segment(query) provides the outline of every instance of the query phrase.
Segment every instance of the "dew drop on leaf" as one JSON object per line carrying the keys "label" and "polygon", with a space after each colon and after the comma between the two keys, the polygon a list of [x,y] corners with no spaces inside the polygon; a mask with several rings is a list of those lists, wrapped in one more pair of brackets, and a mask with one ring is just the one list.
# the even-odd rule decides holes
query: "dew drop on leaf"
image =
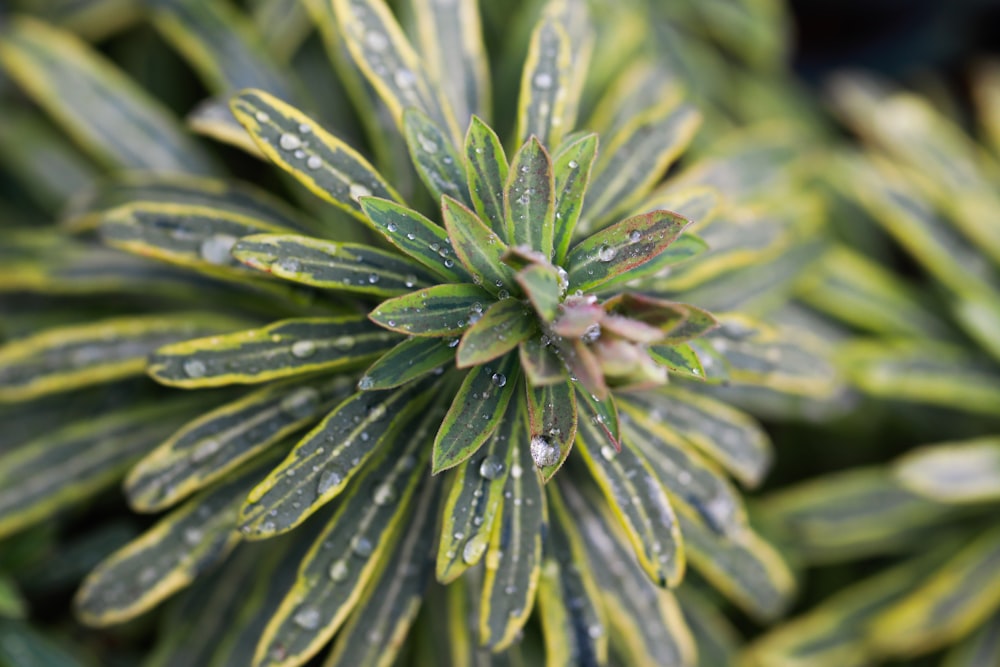
{"label": "dew drop on leaf", "polygon": [[335,471],[324,471],[320,476],[317,485],[317,494],[322,495],[339,484],[342,480],[341,475]]}
{"label": "dew drop on leaf", "polygon": [[615,450],[609,445],[603,445],[600,450],[602,457],[609,461],[613,460],[616,454]]}
{"label": "dew drop on leaf", "polygon": [[294,150],[301,147],[301,140],[297,135],[286,132],[280,135],[279,140],[279,145],[282,149],[289,150]]}
{"label": "dew drop on leaf", "polygon": [[207,370],[205,363],[197,359],[189,359],[183,363],[183,369],[186,375],[192,378],[198,378],[202,377],[206,374]]}
{"label": "dew drop on leaf", "polygon": [[362,535],[357,535],[351,539],[351,550],[358,556],[363,557],[367,557],[371,555],[373,551],[373,546],[370,540]]}
{"label": "dew drop on leaf", "polygon": [[328,571],[329,576],[332,580],[337,582],[344,581],[347,577],[349,573],[349,569],[347,563],[343,560],[336,560],[331,565]]}
{"label": "dew drop on leaf", "polygon": [[504,472],[504,463],[494,456],[490,455],[483,459],[479,469],[480,475],[484,478],[491,481],[496,479]]}
{"label": "dew drop on leaf", "polygon": [[259,110],[255,115],[256,121],[263,123],[269,121],[270,119],[269,115],[265,112]]}
{"label": "dew drop on leaf", "polygon": [[572,160],[568,162],[568,167],[572,169],[575,169],[579,167],[579,163],[574,160]]}
{"label": "dew drop on leaf", "polygon": [[545,435],[537,435],[532,437],[530,444],[530,452],[535,465],[540,468],[548,467],[557,464],[559,460],[561,452],[559,446],[553,443]]}
{"label": "dew drop on leaf", "polygon": [[298,340],[291,347],[291,351],[292,355],[298,358],[307,358],[316,353],[316,346],[314,342],[310,340]]}
{"label": "dew drop on leaf", "polygon": [[322,160],[317,156],[313,155],[308,158],[306,162],[306,167],[311,170],[315,170],[319,169],[322,165]]}
{"label": "dew drop on leaf", "polygon": [[470,565],[476,563],[482,556],[488,545],[487,537],[481,534],[477,534],[470,538],[464,545],[462,553],[462,558],[465,563]]}
{"label": "dew drop on leaf", "polygon": [[533,82],[535,87],[541,89],[547,89],[551,87],[552,83],[552,78],[550,74],[544,72],[540,72],[534,77]]}
{"label": "dew drop on leaf", "polygon": [[598,259],[602,262],[609,262],[613,260],[617,254],[617,250],[613,247],[608,245],[601,245],[598,251]]}
{"label": "dew drop on leaf", "polygon": [[201,242],[200,249],[200,254],[203,259],[208,262],[215,265],[224,265],[230,263],[231,259],[230,251],[237,241],[236,237],[229,235],[217,234],[208,237]]}
{"label": "dew drop on leaf", "polygon": [[196,463],[203,461],[219,451],[223,444],[218,440],[213,438],[209,438],[201,443],[192,451],[191,460]]}
{"label": "dew drop on leaf", "polygon": [[498,373],[494,373],[491,378],[493,384],[498,387],[502,387],[506,385],[507,379],[505,375]]}
{"label": "dew drop on leaf", "polygon": [[296,624],[305,629],[312,630],[318,628],[320,620],[320,613],[315,607],[304,607],[294,615],[293,620]]}
{"label": "dew drop on leaf", "polygon": [[381,483],[374,488],[373,493],[373,500],[376,505],[383,506],[388,505],[396,500],[396,494],[395,489],[390,483]]}
{"label": "dew drop on leaf", "polygon": [[383,51],[388,45],[388,38],[382,33],[375,31],[370,31],[365,36],[365,42],[373,51]]}

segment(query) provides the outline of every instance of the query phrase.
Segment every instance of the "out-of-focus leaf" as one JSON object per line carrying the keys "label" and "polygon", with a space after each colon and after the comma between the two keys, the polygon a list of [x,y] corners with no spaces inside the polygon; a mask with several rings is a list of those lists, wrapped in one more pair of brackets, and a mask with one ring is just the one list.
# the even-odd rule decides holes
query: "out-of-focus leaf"
{"label": "out-of-focus leaf", "polygon": [[108,61],[72,34],[23,16],[8,21],[0,42],[0,62],[19,85],[62,126],[93,157],[110,168],[130,168],[205,174],[215,172],[215,165],[161,104],[146,93]]}
{"label": "out-of-focus leaf", "polygon": [[187,388],[256,383],[323,370],[338,370],[359,367],[398,342],[398,335],[376,326],[358,315],[333,318],[305,318],[280,321],[265,327],[231,334],[196,339],[161,347],[150,358],[148,372],[157,381],[167,385]]}
{"label": "out-of-focus leaf", "polygon": [[422,397],[417,393],[418,387],[407,387],[387,392],[358,392],[345,400],[298,442],[286,458],[259,482],[248,495],[239,515],[241,530],[250,539],[266,539],[293,529],[324,505],[343,492],[353,477],[359,474],[368,460],[387,447],[392,438],[400,436],[402,426],[410,424],[413,416],[425,407],[429,396]]}
{"label": "out-of-focus leaf", "polygon": [[972,667],[1000,663],[1000,614],[994,614],[990,620],[948,652],[943,662],[941,663],[942,667]]}
{"label": "out-of-focus leaf", "polygon": [[23,400],[116,380],[141,373],[145,369],[147,356],[161,346],[190,337],[231,330],[241,324],[238,320],[202,313],[175,313],[168,316],[155,315],[115,318],[87,324],[53,328],[0,346],[0,401]]}
{"label": "out-of-focus leaf", "polygon": [[518,128],[516,134],[518,145],[525,143],[533,135],[544,145],[554,148],[560,144],[562,136],[571,129],[575,121],[576,101],[570,99],[572,92],[579,93],[579,89],[574,87],[572,64],[572,45],[566,29],[557,22],[553,12],[546,12],[533,31],[521,79],[517,119]]}
{"label": "out-of-focus leaf", "polygon": [[434,201],[440,201],[441,197],[446,195],[471,208],[473,204],[469,194],[463,162],[454,144],[445,134],[443,129],[435,124],[427,115],[414,108],[409,108],[404,111],[403,118],[404,131],[411,159],[425,185],[431,193]]}
{"label": "out-of-focus leaf", "polygon": [[516,355],[510,354],[501,359],[493,366],[478,366],[469,370],[441,425],[434,442],[432,468],[434,473],[453,467],[472,456],[494,432],[504,416],[511,398],[516,392],[520,379]]}
{"label": "out-of-focus leaf", "polygon": [[384,354],[371,366],[367,369],[358,382],[358,388],[364,391],[387,389],[399,386],[429,373],[444,369],[447,363],[454,360],[454,353],[448,343],[435,339],[415,337],[404,341]]}
{"label": "out-of-focus leaf", "polygon": [[254,24],[269,52],[280,62],[288,62],[310,34],[312,28],[306,8],[299,0],[256,0],[252,5],[252,17]]}
{"label": "out-of-focus leaf", "polygon": [[505,500],[499,510],[485,558],[485,572],[480,611],[479,627],[480,641],[495,653],[512,645],[531,613],[541,570],[542,550],[542,533],[546,530],[547,510],[541,480],[532,462],[531,456],[522,443],[512,448],[510,473],[507,478],[504,492]]}
{"label": "out-of-focus leaf", "polygon": [[471,320],[482,312],[484,302],[488,303],[494,298],[487,292],[474,284],[443,284],[417,291],[382,302],[369,316],[371,320],[382,326],[407,335],[441,337],[458,337],[469,325]]}
{"label": "out-of-focus leaf", "polygon": [[0,664],[11,667],[87,667],[89,663],[86,657],[80,654],[79,649],[72,652],[47,636],[34,629],[29,625],[18,622],[0,619]]}
{"label": "out-of-focus leaf", "polygon": [[[444,223],[454,247],[455,254],[470,273],[474,281],[492,294],[497,294],[503,289],[515,286],[513,270],[502,261],[508,245],[470,210],[457,201],[447,197],[442,197],[442,210]],[[450,246],[441,249],[447,255],[451,250]],[[446,266],[450,259],[445,258]]]}
{"label": "out-of-focus leaf", "polygon": [[676,593],[685,624],[689,629],[695,643],[699,665],[721,666],[734,664],[741,641],[739,634],[727,617],[714,601],[709,599],[692,585],[682,585]]}
{"label": "out-of-focus leaf", "polygon": [[510,351],[537,331],[536,323],[527,306],[518,300],[509,298],[492,303],[479,317],[464,332],[456,354],[456,365],[461,368],[487,363]]}
{"label": "out-of-focus leaf", "polygon": [[973,440],[922,447],[908,453],[894,463],[892,472],[905,488],[933,500],[949,503],[986,502],[1000,499],[1000,437],[987,437]]}
{"label": "out-of-focus leaf", "polygon": [[0,575],[0,619],[22,619],[26,616],[27,610],[27,605],[26,601],[12,580],[7,575]]}
{"label": "out-of-focus leaf", "polygon": [[139,511],[158,511],[215,481],[245,461],[284,438],[334,407],[350,389],[350,379],[339,376],[306,382],[287,383],[264,388],[209,412],[183,427],[138,463],[129,473],[125,482],[125,490],[131,506]]}

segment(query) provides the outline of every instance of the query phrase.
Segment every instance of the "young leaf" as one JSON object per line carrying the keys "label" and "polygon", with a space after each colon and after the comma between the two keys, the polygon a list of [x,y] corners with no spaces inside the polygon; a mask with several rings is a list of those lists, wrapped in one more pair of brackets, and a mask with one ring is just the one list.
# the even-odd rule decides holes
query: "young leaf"
{"label": "young leaf", "polygon": [[388,241],[401,251],[422,264],[447,282],[455,283],[472,282],[471,277],[460,264],[456,264],[447,256],[450,252],[450,241],[444,229],[417,212],[390,201],[373,197],[363,197],[360,202],[365,214],[373,227],[383,234]]}
{"label": "young leaf", "polygon": [[[480,641],[494,652],[504,650],[515,640],[531,613],[540,574],[542,554],[542,537],[547,521],[547,512],[541,480],[533,465],[531,457],[522,445],[512,452],[511,473],[506,480],[505,497],[510,494],[509,500],[501,505],[499,520],[495,522],[486,559],[487,564],[482,593],[479,622]],[[515,464],[521,472],[515,475]]]}
{"label": "young leaf", "polygon": [[155,379],[164,384],[181,387],[205,387],[232,384],[253,384],[310,372],[358,367],[398,342],[398,336],[372,324],[364,317],[346,316],[334,318],[306,318],[278,321],[266,327],[230,334],[190,340],[159,348],[150,358],[147,372]]}
{"label": "young leaf", "polygon": [[494,432],[503,418],[520,379],[516,357],[510,353],[494,366],[478,366],[469,370],[443,421],[435,439],[432,463],[433,474],[455,466],[472,456]]}
{"label": "young leaf", "polygon": [[588,291],[614,278],[656,259],[681,233],[689,221],[669,211],[656,211],[626,219],[589,237],[572,248],[568,255],[569,291],[579,290]]}
{"label": "young leaf", "polygon": [[434,201],[438,201],[445,195],[460,201],[468,207],[472,206],[462,161],[454,145],[441,128],[434,124],[427,115],[414,108],[407,108],[403,116],[404,133],[411,159],[425,185],[432,194]]}
{"label": "young leaf", "polygon": [[359,392],[345,400],[298,442],[288,456],[265,477],[249,494],[239,516],[241,530],[248,539],[266,539],[293,529],[344,490],[349,482],[373,455],[394,437],[400,435],[400,427],[410,422],[414,414],[421,412],[430,397],[416,395],[414,386],[386,392]]}
{"label": "young leaf", "polygon": [[557,265],[564,262],[583,208],[584,199],[598,148],[598,136],[594,134],[586,134],[567,144],[560,146],[554,157],[554,237],[556,244],[554,248],[554,260]]}
{"label": "young leaf", "polygon": [[363,222],[367,221],[358,202],[360,197],[371,195],[400,202],[401,198],[396,192],[361,155],[296,108],[263,91],[257,90],[245,90],[234,97],[230,104],[236,118],[253,138],[259,148],[270,160],[290,174],[314,194],[352,215]]}
{"label": "young leaf", "polygon": [[504,192],[504,205],[506,218],[506,237],[511,246],[524,246],[540,252],[547,258],[552,257],[554,226],[554,181],[551,160],[547,151],[537,138],[532,137],[521,147],[513,157]]}
{"label": "young leaf", "polygon": [[627,534],[642,567],[653,582],[661,586],[677,586],[683,576],[685,559],[679,524],[666,494],[651,467],[630,445],[617,452],[609,445],[597,425],[588,419],[579,419],[577,446],[591,473],[609,502],[618,521]]}
{"label": "young leaf", "polygon": [[481,288],[471,284],[444,284],[428,288],[388,300],[379,305],[368,317],[381,326],[407,335],[441,337],[457,337],[468,327],[471,319],[482,312],[482,304],[490,302],[494,298]]}
{"label": "young leaf", "polygon": [[543,343],[541,339],[533,337],[519,343],[519,355],[521,366],[530,385],[535,386],[545,386],[561,382],[567,378],[566,369],[551,345]]}
{"label": "young leaf", "polygon": [[235,244],[231,253],[235,259],[251,267],[291,281],[325,289],[353,292],[378,296],[395,296],[436,283],[437,279],[421,266],[392,253],[369,246],[349,243],[334,243],[303,236],[266,234],[244,237]]}
{"label": "young leaf", "polygon": [[465,144],[466,169],[469,192],[478,216],[501,238],[506,238],[506,211],[504,201],[504,193],[509,171],[507,159],[500,141],[495,132],[478,117],[473,115],[466,135]]}
{"label": "young leaf", "polygon": [[437,339],[414,337],[399,344],[381,356],[373,365],[368,368],[358,381],[358,388],[363,391],[389,389],[399,386],[430,373],[444,368],[446,364],[454,360],[455,354],[450,344]]}
{"label": "young leaf", "polygon": [[705,371],[698,356],[690,346],[685,344],[671,345],[654,345],[649,348],[650,356],[658,363],[666,367],[670,373],[688,379],[705,381]]}
{"label": "young leaf", "polygon": [[600,399],[581,388],[577,388],[577,394],[582,403],[578,401],[582,407],[581,422],[585,417],[598,427],[606,442],[610,443],[618,452],[621,447],[620,425],[617,407],[614,398],[610,395],[604,399]]}
{"label": "young leaf", "polygon": [[345,397],[351,385],[348,377],[338,376],[304,383],[285,383],[267,387],[208,412],[184,426],[132,468],[124,483],[126,494],[133,509],[144,512],[159,511],[222,477],[241,464],[329,411]]}
{"label": "young leaf", "polygon": [[460,369],[486,363],[508,352],[537,331],[536,324],[525,304],[515,299],[508,298],[494,303],[474,322],[470,325],[463,335],[456,354],[456,364]]}
{"label": "young leaf", "polygon": [[547,483],[564,463],[570,452],[576,436],[577,426],[577,403],[572,385],[568,380],[560,383],[541,387],[534,387],[526,384],[527,400],[528,427],[531,438],[530,443],[531,454],[543,482]]}
{"label": "young leaf", "polygon": [[458,202],[448,197],[442,197],[443,220],[457,256],[478,283],[482,281],[483,288],[496,295],[502,290],[511,288],[515,283],[513,270],[505,264],[502,259],[507,250],[507,246],[496,233],[492,231],[470,210]]}
{"label": "young leaf", "polygon": [[531,302],[540,319],[546,323],[551,323],[556,317],[561,299],[563,286],[557,269],[547,264],[533,264],[517,272],[515,279]]}

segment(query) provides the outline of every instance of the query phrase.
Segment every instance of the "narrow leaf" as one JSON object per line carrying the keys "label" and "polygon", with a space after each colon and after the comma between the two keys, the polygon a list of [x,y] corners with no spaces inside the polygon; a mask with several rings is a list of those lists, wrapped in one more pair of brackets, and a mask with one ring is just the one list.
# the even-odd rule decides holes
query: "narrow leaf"
{"label": "narrow leaf", "polygon": [[560,265],[564,262],[580,217],[593,165],[597,154],[599,141],[597,134],[587,134],[559,148],[554,157],[554,229],[553,236],[555,240],[554,257],[556,263]]}
{"label": "narrow leaf", "polygon": [[546,13],[533,31],[521,79],[518,108],[518,127],[516,135],[520,145],[533,135],[544,145],[552,147],[558,146],[564,133],[572,128],[575,118],[566,113],[572,79],[572,55],[570,38],[563,26],[556,22],[552,16]]}
{"label": "narrow leaf", "polygon": [[1000,495],[1000,437],[986,437],[972,440],[921,447],[908,453],[893,464],[893,472],[905,488],[933,500],[948,503],[974,503],[995,501]]}
{"label": "narrow leaf", "polygon": [[671,346],[661,345],[654,345],[649,348],[650,356],[658,363],[666,367],[670,373],[688,379],[705,380],[705,371],[697,354],[690,345],[680,344]]}
{"label": "narrow leaf", "polygon": [[385,301],[369,314],[371,320],[381,326],[407,335],[441,337],[458,337],[469,325],[472,319],[482,313],[484,303],[489,303],[493,297],[481,288],[471,284],[456,284],[452,285],[438,285]]}
{"label": "narrow leaf", "polygon": [[441,370],[454,359],[455,354],[450,344],[436,339],[422,338],[416,337],[402,342],[381,356],[373,365],[368,368],[358,381],[358,388],[364,391],[389,389],[402,385],[429,373]]}
{"label": "narrow leaf", "polygon": [[581,406],[581,422],[585,418],[598,428],[600,433],[604,435],[604,440],[615,448],[615,451],[619,451],[621,447],[620,425],[617,406],[612,394],[604,399],[600,399],[581,388],[577,388],[577,397],[583,401],[578,401]]}
{"label": "narrow leaf", "polygon": [[519,343],[519,355],[521,366],[530,385],[535,386],[544,386],[561,382],[567,378],[566,370],[553,348],[549,345],[542,342],[541,337],[537,338],[533,337]]}
{"label": "narrow leaf", "polygon": [[461,202],[469,208],[473,205],[469,195],[463,163],[453,143],[435,123],[425,114],[415,108],[409,108],[404,111],[403,120],[404,132],[411,159],[421,179],[432,195],[434,201],[439,201],[445,195]]}
{"label": "narrow leaf", "polygon": [[527,247],[540,252],[547,258],[552,257],[554,228],[554,181],[552,165],[548,152],[536,137],[532,137],[514,154],[505,187],[504,202],[506,221],[506,237],[510,245]]}
{"label": "narrow leaf", "polygon": [[562,296],[563,284],[557,269],[547,264],[533,264],[517,272],[515,279],[531,303],[539,317],[544,323],[550,323],[555,319]]}
{"label": "narrow leaf", "polygon": [[515,299],[508,298],[494,303],[470,325],[463,335],[456,354],[456,365],[461,368],[484,364],[510,351],[537,331],[536,323],[526,305]]}
{"label": "narrow leaf", "polygon": [[515,285],[513,270],[501,260],[507,250],[507,246],[498,235],[489,229],[472,211],[453,199],[444,196],[442,200],[443,220],[456,255],[473,277],[474,281],[493,294],[498,294],[503,290],[508,290]]}
{"label": "narrow leaf", "polygon": [[506,238],[506,210],[504,200],[504,193],[509,171],[507,159],[500,141],[495,132],[478,117],[473,115],[465,140],[466,167],[469,190],[477,215],[501,238]]}
{"label": "narrow leaf", "polygon": [[533,387],[526,384],[527,400],[528,426],[530,437],[530,452],[543,482],[548,483],[570,454],[577,430],[577,403],[571,382],[565,382],[541,387]]}

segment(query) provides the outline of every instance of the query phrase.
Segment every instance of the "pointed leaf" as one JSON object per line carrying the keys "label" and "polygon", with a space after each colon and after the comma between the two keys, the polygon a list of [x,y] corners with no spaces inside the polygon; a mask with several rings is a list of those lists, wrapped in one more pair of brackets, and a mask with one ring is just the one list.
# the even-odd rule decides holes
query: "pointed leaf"
{"label": "pointed leaf", "polygon": [[345,400],[298,442],[286,458],[269,473],[248,495],[239,516],[241,530],[248,539],[266,539],[293,529],[344,490],[349,482],[376,451],[386,449],[392,438],[399,435],[401,426],[409,423],[413,415],[424,408],[429,397],[415,395],[415,386],[385,392],[359,392]]}
{"label": "pointed leaf", "polygon": [[474,282],[496,295],[502,290],[508,290],[514,286],[514,272],[501,260],[508,248],[498,235],[492,231],[470,210],[458,202],[448,197],[442,197],[442,210],[445,227],[453,244],[456,255],[473,277]]}
{"label": "pointed leaf", "polygon": [[896,477],[907,489],[936,501],[948,503],[968,503],[989,502],[1000,498],[1000,437],[986,437],[971,440],[921,447],[908,453],[891,466]]}
{"label": "pointed leaf", "polygon": [[361,599],[363,591],[400,536],[397,527],[404,525],[414,506],[414,498],[433,494],[427,476],[413,473],[426,463],[428,437],[441,418],[440,404],[436,404],[431,408],[418,411],[397,429],[399,436],[377,451],[373,459],[353,481],[334,515],[300,564],[295,582],[261,634],[254,660],[256,667],[273,667],[304,664],[322,648],[338,630]]}
{"label": "pointed leaf", "polygon": [[676,586],[683,576],[685,559],[681,541],[680,526],[665,492],[649,464],[628,444],[616,453],[596,424],[586,419],[579,420],[577,445],[588,467],[607,499],[617,519],[626,532],[641,566],[653,582],[661,586]]}
{"label": "pointed leaf", "polygon": [[566,339],[557,336],[553,344],[561,360],[571,379],[579,381],[583,391],[601,401],[608,399],[610,395],[599,360],[590,347],[578,338]]}
{"label": "pointed leaf", "polygon": [[521,270],[516,274],[515,279],[531,302],[540,319],[546,323],[550,323],[555,319],[562,296],[562,285],[559,274],[553,266],[546,264],[534,264]]}
{"label": "pointed leaf", "polygon": [[[531,457],[522,444],[512,451],[512,470],[506,481],[505,500],[500,510],[499,520],[495,522],[485,563],[485,575],[480,610],[480,642],[495,652],[504,650],[515,640],[531,613],[541,569],[542,549],[542,537],[547,521],[545,498],[540,478],[534,468]],[[516,475],[515,464],[522,471]],[[523,426],[523,415],[518,420]]]}
{"label": "pointed leaf", "polygon": [[570,452],[576,436],[577,426],[577,404],[572,384],[565,382],[541,387],[532,387],[526,384],[527,400],[528,426],[530,437],[530,452],[543,482],[547,483],[564,463]]}
{"label": "pointed leaf", "polygon": [[400,386],[429,373],[441,370],[454,359],[455,354],[451,344],[436,339],[414,337],[399,344],[381,356],[373,365],[368,368],[358,381],[358,388],[363,391],[388,389]]}
{"label": "pointed leaf", "polygon": [[481,288],[471,284],[448,284],[431,287],[385,301],[372,311],[368,318],[382,327],[412,336],[457,337],[469,326],[471,320],[483,311],[483,303],[489,303],[493,297]]}
{"label": "pointed leaf", "polygon": [[138,511],[148,512],[161,510],[217,480],[241,464],[329,411],[345,397],[350,388],[350,378],[339,376],[316,381],[269,386],[209,412],[187,424],[139,462],[128,474],[124,486],[130,505]]}
{"label": "pointed leaf", "polygon": [[649,348],[650,356],[658,363],[666,367],[670,373],[688,379],[705,380],[705,371],[698,356],[690,346],[685,344],[669,346],[665,345],[654,345]]}
{"label": "pointed leaf", "polygon": [[522,423],[511,415],[501,421],[491,437],[477,454],[455,467],[449,475],[448,490],[443,508],[440,541],[437,554],[436,575],[439,582],[447,584],[455,580],[470,567],[476,565],[483,557],[491,537],[495,518],[504,501],[503,495],[507,478],[513,464],[511,453],[515,448],[528,446]]}
{"label": "pointed leaf", "polygon": [[641,266],[657,258],[680,234],[689,221],[669,211],[657,211],[626,219],[589,237],[571,249],[568,257],[569,289],[588,291],[616,277]]}
{"label": "pointed leaf", "polygon": [[290,174],[314,194],[352,215],[363,222],[367,221],[358,202],[359,197],[372,195],[401,202],[400,196],[362,156],[345,143],[325,130],[305,114],[277,98],[261,90],[245,90],[233,98],[230,104],[235,116],[253,138],[259,148],[270,160]]}
{"label": "pointed leaf", "polygon": [[466,167],[469,190],[476,212],[482,221],[503,239],[506,235],[506,210],[504,202],[504,193],[509,171],[507,159],[499,139],[494,131],[477,116],[473,116],[465,140]]}
{"label": "pointed leaf", "polygon": [[450,259],[450,241],[444,229],[417,212],[390,201],[373,197],[365,197],[360,200],[361,206],[373,227],[383,234],[387,240],[401,251],[422,264],[449,283],[472,282],[471,278],[462,266]]}
{"label": "pointed leaf", "polygon": [[392,253],[361,244],[327,242],[303,236],[261,234],[241,238],[233,248],[232,254],[235,259],[251,267],[291,281],[321,288],[382,296],[395,296],[436,283],[437,279],[421,266]]}
{"label": "pointed leaf", "polygon": [[86,324],[51,328],[0,346],[0,401],[23,400],[107,382],[143,373],[148,355],[165,344],[195,336],[232,330],[241,324],[238,320],[202,313],[175,313],[168,317],[157,315],[114,318]]}
{"label": "pointed leaf", "polygon": [[537,331],[535,320],[526,305],[516,299],[508,298],[494,303],[470,325],[463,335],[456,354],[456,365],[461,368],[484,364],[510,351]]}
{"label": "pointed leaf", "polygon": [[578,402],[581,407],[580,421],[588,420],[597,427],[604,438],[605,442],[612,445],[616,451],[620,451],[621,447],[620,425],[618,411],[614,397],[610,395],[604,399],[600,399],[584,390],[578,387],[576,391],[578,398],[583,400]]}
{"label": "pointed leaf", "polygon": [[554,206],[554,237],[555,241],[554,258],[557,265],[564,262],[583,208],[584,200],[594,162],[597,155],[599,141],[597,134],[587,134],[569,143],[559,147],[553,158],[554,188],[555,195]]}
{"label": "pointed leaf", "polygon": [[540,252],[547,258],[552,257],[554,226],[554,181],[552,165],[548,152],[536,137],[532,137],[521,147],[513,157],[505,188],[504,201],[506,220],[506,237],[511,246],[524,246]]}
{"label": "pointed leaf", "polygon": [[617,275],[602,284],[599,291],[604,292],[611,292],[619,290],[624,286],[643,286],[647,280],[653,280],[659,277],[670,276],[674,266],[701,255],[709,250],[709,244],[699,237],[689,232],[683,232],[673,242],[656,257],[647,263],[628,272]]}
{"label": "pointed leaf", "polygon": [[575,118],[567,113],[567,104],[572,83],[572,55],[570,38],[563,26],[556,22],[551,15],[545,15],[533,31],[521,79],[518,108],[518,144],[524,143],[532,135],[537,136],[543,145],[553,147],[558,146],[564,133],[572,128]]}
{"label": "pointed leaf", "polygon": [[393,346],[399,340],[397,335],[375,326],[359,315],[331,318],[304,318],[279,321],[266,327],[231,334],[196,339],[161,347],[150,358],[148,372],[157,381],[171,386],[186,387],[203,387],[233,384],[252,384],[322,370],[337,370],[357,367]]}
{"label": "pointed leaf", "polygon": [[519,356],[521,365],[530,386],[544,386],[559,383],[567,378],[566,370],[553,348],[549,345],[542,342],[541,337],[537,338],[533,337],[519,343]]}
{"label": "pointed leaf", "polygon": [[436,201],[446,195],[461,202],[469,208],[473,205],[469,194],[462,160],[453,144],[441,128],[434,124],[427,115],[414,108],[407,108],[403,116],[404,133],[411,158],[421,179]]}
{"label": "pointed leaf", "polygon": [[443,421],[435,439],[432,466],[434,474],[455,466],[473,455],[493,433],[502,419],[509,418],[507,407],[520,379],[516,355],[511,354],[499,360],[495,366],[478,366],[469,370]]}

